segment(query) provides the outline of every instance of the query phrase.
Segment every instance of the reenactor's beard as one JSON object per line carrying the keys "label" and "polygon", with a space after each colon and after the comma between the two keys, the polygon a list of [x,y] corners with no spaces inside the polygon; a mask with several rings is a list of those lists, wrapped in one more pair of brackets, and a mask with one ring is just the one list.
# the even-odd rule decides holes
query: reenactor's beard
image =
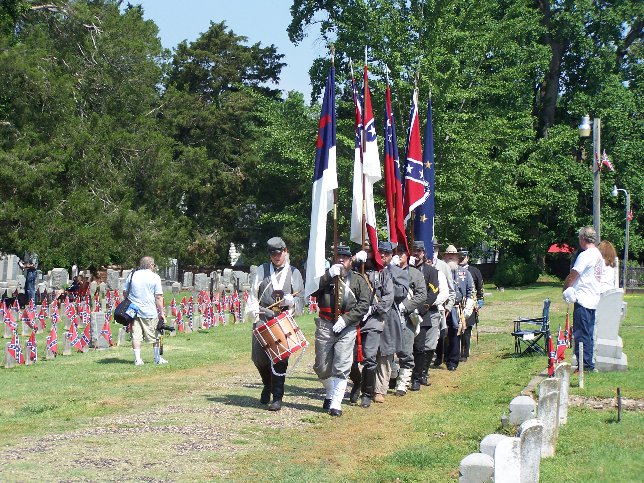
{"label": "reenactor's beard", "polygon": [[458,268],[458,263],[452,260],[448,262],[448,265],[453,272],[457,270]]}

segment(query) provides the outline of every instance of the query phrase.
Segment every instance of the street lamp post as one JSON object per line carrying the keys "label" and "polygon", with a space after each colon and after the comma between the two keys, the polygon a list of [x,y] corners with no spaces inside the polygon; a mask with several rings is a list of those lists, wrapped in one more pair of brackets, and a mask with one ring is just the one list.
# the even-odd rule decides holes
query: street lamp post
{"label": "street lamp post", "polygon": [[611,194],[616,197],[617,197],[619,191],[624,192],[626,199],[626,207],[625,212],[626,216],[625,223],[625,237],[624,248],[623,271],[623,289],[626,293],[627,279],[627,266],[628,256],[629,234],[630,212],[630,197],[628,191],[624,189],[620,189],[614,186]]}
{"label": "street lamp post", "polygon": [[[592,127],[593,141],[593,172],[594,176],[593,181],[593,226],[596,232],[598,241],[601,240],[600,231],[600,170],[601,166],[600,162],[601,140],[601,122],[600,118],[594,118]],[[583,116],[581,123],[578,127],[580,137],[585,138],[590,136],[591,132],[590,120],[589,116]]]}

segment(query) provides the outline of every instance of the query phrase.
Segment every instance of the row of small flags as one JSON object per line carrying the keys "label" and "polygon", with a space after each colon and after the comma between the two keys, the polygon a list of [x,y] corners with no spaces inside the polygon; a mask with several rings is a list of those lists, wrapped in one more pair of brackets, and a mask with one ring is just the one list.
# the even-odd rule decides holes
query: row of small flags
{"label": "row of small flags", "polygon": [[572,347],[572,333],[569,322],[569,313],[567,310],[565,322],[565,328],[563,329],[559,325],[556,349],[555,349],[553,339],[550,334],[548,338],[548,373],[549,377],[554,377],[555,365],[557,362],[561,362],[565,360],[565,353],[566,349]]}
{"label": "row of small flags", "polygon": [[[21,320],[32,330],[26,344],[26,356],[23,350],[18,333],[18,325],[12,313],[13,309],[19,313],[21,308],[16,300],[11,308],[7,307],[3,299],[0,303],[0,316],[12,333],[12,337],[7,347],[10,356],[19,364],[25,364],[25,356],[32,364],[38,360],[38,350],[36,342],[37,331],[46,331],[46,319],[50,318],[51,326],[45,342],[45,349],[56,355],[58,354],[58,338],[57,327],[61,319],[58,303],[54,302],[50,305],[43,304],[36,318],[36,307],[33,300],[23,310]],[[245,304],[248,299],[248,292],[244,292],[240,298],[239,293],[216,295],[212,298],[203,290],[197,297],[197,310],[204,318],[202,327],[206,329],[225,324],[225,313],[232,313],[234,323],[243,322],[242,300]],[[65,315],[71,322],[65,335],[71,346],[81,352],[91,344],[91,326],[89,322],[89,310],[85,301],[74,303],[67,298],[63,303]],[[188,299],[184,296],[179,303],[173,298],[170,305],[171,313],[175,320],[178,332],[186,332],[186,322],[190,331],[193,331],[194,299],[191,295]],[[112,293],[107,292],[107,298],[105,318],[99,337],[103,337],[111,348],[114,344],[110,324],[114,307],[121,301],[117,290]],[[316,297],[309,297],[309,313],[316,313],[318,309]],[[85,324],[84,331],[79,332],[79,318]],[[100,303],[96,301],[95,307],[100,307]],[[87,318],[82,314],[88,314]]]}

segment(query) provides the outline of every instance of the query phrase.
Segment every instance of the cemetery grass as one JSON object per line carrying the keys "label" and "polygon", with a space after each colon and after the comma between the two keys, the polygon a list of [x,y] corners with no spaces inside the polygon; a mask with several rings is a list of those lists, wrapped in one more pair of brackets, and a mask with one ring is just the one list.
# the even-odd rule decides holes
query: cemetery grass
{"label": "cemetery grass", "polygon": [[[367,410],[345,404],[342,418],[330,418],[321,411],[323,392],[312,370],[313,346],[307,350],[288,378],[282,412],[269,413],[258,401],[261,384],[249,357],[250,324],[239,324],[165,338],[165,356],[171,363],[165,367],[152,365],[150,346],[142,348],[146,366],[134,367],[129,346],[57,358],[53,361],[39,361],[35,366],[1,370],[0,407],[0,477],[3,481],[48,480],[207,481],[211,480],[260,481],[457,481],[458,465],[463,456],[477,451],[480,440],[491,432],[503,432],[499,418],[508,411],[508,403],[547,367],[545,357],[513,358],[512,320],[519,316],[540,316],[544,297],[552,298],[551,319],[554,328],[565,323],[565,309],[559,284],[545,281],[523,289],[499,291],[487,285],[486,305],[481,314],[478,345],[473,334],[471,359],[454,372],[436,368],[430,371],[431,386],[401,398],[388,395],[384,404],[374,404]],[[569,409],[569,423],[561,428],[555,457],[541,462],[542,481],[638,481],[644,460],[643,411],[625,410],[618,424],[613,406],[596,409],[593,401],[611,399],[619,385],[623,396],[644,401],[644,381],[642,376],[644,295],[627,295],[628,313],[621,331],[630,367],[626,373],[586,374],[585,389],[577,388],[577,378],[573,376],[571,393],[589,402]],[[299,322],[312,344],[314,331],[313,317],[305,316]]]}

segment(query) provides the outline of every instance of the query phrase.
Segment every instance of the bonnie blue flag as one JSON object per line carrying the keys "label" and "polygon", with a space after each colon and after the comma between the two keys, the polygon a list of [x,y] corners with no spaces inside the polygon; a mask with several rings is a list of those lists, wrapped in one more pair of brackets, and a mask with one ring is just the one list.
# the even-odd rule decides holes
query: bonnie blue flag
{"label": "bonnie blue flag", "polygon": [[312,202],[311,221],[308,256],[306,264],[306,272],[305,293],[306,297],[318,290],[320,277],[325,273],[325,253],[327,216],[334,204],[333,191],[338,188],[336,158],[336,132],[334,67],[332,67],[327,80],[320,117],[316,147],[316,155],[312,191]]}
{"label": "bonnie blue flag", "polygon": [[423,240],[427,254],[433,254],[434,221],[435,213],[435,175],[434,152],[433,127],[431,94],[428,101],[427,121],[425,131],[423,158],[423,176],[425,180],[425,201],[416,210],[416,215],[414,219],[414,234],[416,240]]}

